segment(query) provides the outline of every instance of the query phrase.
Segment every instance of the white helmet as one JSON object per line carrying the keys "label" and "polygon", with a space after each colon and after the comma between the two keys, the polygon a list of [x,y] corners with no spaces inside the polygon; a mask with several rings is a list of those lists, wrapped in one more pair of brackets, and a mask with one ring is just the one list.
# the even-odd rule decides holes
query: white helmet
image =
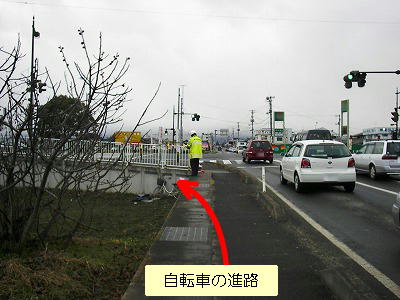
{"label": "white helmet", "polygon": [[195,130],[191,130],[190,133],[191,135],[196,134],[196,131]]}

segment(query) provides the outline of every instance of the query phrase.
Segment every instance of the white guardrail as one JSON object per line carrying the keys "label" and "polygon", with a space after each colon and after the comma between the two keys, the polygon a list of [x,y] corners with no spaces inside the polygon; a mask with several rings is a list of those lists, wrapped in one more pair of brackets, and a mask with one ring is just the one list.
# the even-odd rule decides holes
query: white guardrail
{"label": "white guardrail", "polygon": [[[119,161],[133,164],[159,166],[163,168],[174,167],[187,168],[190,166],[189,161],[189,151],[186,147],[173,145],[157,144],[126,144],[117,142],[97,141],[82,140],[78,141],[71,140],[64,144],[58,156],[68,160],[76,158],[78,156],[82,158],[87,155],[84,160],[105,161]],[[38,148],[40,153],[47,156],[53,152],[60,140],[56,139],[46,139],[39,142]],[[29,151],[29,147],[20,146],[18,151],[22,153]],[[3,144],[0,150],[4,152],[8,147],[12,151],[10,146],[6,146]]]}

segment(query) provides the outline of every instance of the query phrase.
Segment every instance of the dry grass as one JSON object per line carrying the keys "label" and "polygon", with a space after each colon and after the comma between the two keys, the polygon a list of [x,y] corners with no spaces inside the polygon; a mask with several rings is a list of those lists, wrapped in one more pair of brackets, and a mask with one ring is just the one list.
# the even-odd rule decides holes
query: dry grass
{"label": "dry grass", "polygon": [[95,211],[92,226],[96,230],[80,232],[66,250],[59,242],[50,242],[45,249],[33,246],[20,254],[0,253],[0,299],[119,299],[126,289],[136,270],[155,237],[173,204],[173,200],[166,199],[150,203],[141,203],[134,205],[129,201],[134,195],[118,194],[103,195],[105,204]]}

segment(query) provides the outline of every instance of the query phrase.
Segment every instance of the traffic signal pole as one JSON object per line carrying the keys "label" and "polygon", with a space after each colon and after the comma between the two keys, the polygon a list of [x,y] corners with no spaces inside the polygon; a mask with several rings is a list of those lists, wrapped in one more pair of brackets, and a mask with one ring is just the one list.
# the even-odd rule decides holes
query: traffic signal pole
{"label": "traffic signal pole", "polygon": [[349,89],[353,86],[352,85],[353,82],[357,82],[359,87],[364,87],[366,82],[366,77],[368,73],[374,73],[385,74],[383,73],[390,74],[395,74],[400,75],[400,70],[392,71],[362,71],[354,70],[349,73],[350,74],[345,75],[343,79],[345,82],[345,86],[348,90]]}

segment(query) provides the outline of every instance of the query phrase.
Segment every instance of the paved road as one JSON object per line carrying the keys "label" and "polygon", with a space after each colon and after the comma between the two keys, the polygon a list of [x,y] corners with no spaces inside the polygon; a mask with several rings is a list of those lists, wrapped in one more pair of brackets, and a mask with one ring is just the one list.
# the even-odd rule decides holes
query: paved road
{"label": "paved road", "polygon": [[346,193],[342,187],[328,187],[314,186],[308,189],[302,194],[295,193],[293,184],[281,185],[279,181],[279,164],[280,156],[276,156],[273,164],[258,162],[247,164],[241,162],[241,156],[235,153],[219,152],[220,153],[205,155],[204,160],[217,161],[243,169],[261,179],[261,167],[266,166],[266,174],[267,182],[289,200],[334,235],[338,239],[400,286],[400,231],[394,227],[391,215],[391,207],[396,198],[396,193],[400,192],[400,181],[395,178],[385,179],[374,181],[363,175],[357,175],[357,184],[354,193]]}

